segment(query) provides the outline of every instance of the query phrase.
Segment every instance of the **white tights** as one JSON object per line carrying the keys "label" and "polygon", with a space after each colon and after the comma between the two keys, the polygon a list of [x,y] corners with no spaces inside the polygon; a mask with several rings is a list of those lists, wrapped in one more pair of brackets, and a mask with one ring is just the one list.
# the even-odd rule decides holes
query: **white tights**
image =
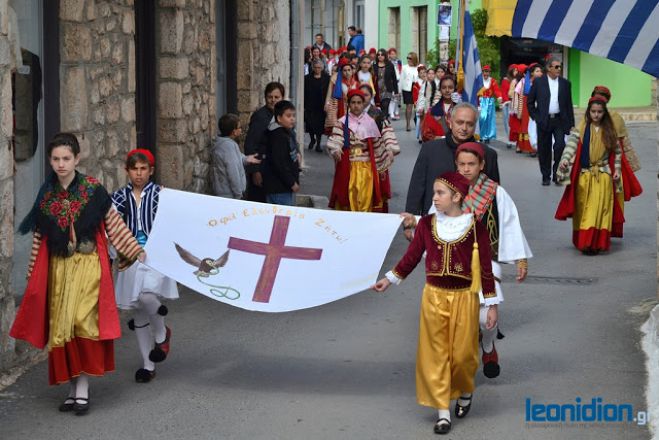
{"label": "white tights", "polygon": [[143,368],[153,372],[155,365],[149,358],[149,354],[154,346],[154,342],[163,342],[166,337],[166,331],[164,317],[157,312],[161,305],[157,295],[150,293],[143,293],[139,296],[137,308],[134,311],[134,316],[135,332],[138,342],[139,349],[143,359]]}
{"label": "white tights", "polygon": [[498,324],[493,327],[493,328],[488,330],[486,327],[487,319],[488,306],[481,305],[480,310],[479,320],[480,328],[482,336],[482,346],[484,351],[488,353],[492,352],[493,346],[493,342],[497,334],[497,330]]}

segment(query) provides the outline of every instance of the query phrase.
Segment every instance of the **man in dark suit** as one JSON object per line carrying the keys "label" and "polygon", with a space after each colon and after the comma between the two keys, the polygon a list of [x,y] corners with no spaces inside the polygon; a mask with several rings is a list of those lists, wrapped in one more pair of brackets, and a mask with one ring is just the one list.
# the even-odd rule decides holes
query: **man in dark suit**
{"label": "man in dark suit", "polygon": [[[457,147],[461,144],[467,142],[474,142],[474,135],[478,118],[478,111],[474,106],[468,103],[460,103],[453,108],[450,119],[448,122],[450,130],[446,137],[426,142],[422,146],[414,167],[408,190],[406,205],[406,212],[416,215],[426,215],[432,203],[433,191],[433,185],[437,177],[446,172],[456,171],[455,154]],[[500,182],[497,157],[496,151],[485,144],[481,144],[485,152],[485,174],[493,180]]]}
{"label": "man in dark suit", "polygon": [[[547,63],[547,74],[533,81],[527,100],[529,115],[537,123],[538,151],[538,156],[542,178],[542,186],[548,186],[553,175],[553,181],[558,184],[556,173],[565,145],[565,136],[569,134],[571,129],[575,125],[570,82],[561,76],[562,65],[558,59],[551,57]],[[552,168],[552,136],[553,138],[553,164]]]}

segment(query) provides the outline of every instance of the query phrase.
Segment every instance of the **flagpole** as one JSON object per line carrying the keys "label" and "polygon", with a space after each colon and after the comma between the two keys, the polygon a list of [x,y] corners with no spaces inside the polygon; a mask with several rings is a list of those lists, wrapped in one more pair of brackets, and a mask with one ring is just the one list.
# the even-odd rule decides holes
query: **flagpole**
{"label": "flagpole", "polygon": [[459,12],[460,16],[459,33],[459,44],[455,46],[457,47],[456,59],[456,63],[458,67],[457,74],[457,90],[455,91],[461,92],[464,87],[464,68],[463,63],[464,55],[464,21],[466,6],[466,0],[460,0],[460,6]]}

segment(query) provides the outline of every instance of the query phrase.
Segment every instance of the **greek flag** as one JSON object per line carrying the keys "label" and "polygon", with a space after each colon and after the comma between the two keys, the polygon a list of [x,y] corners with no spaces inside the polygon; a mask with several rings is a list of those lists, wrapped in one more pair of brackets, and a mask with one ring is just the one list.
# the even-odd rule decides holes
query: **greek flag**
{"label": "greek flag", "polygon": [[659,0],[518,0],[512,24],[512,36],[544,40],[571,47],[635,67],[656,77],[659,76]]}
{"label": "greek flag", "polygon": [[483,86],[483,80],[480,59],[475,35],[469,11],[467,10],[464,17],[464,49],[462,52],[462,64],[464,71],[464,88],[462,94],[462,100],[478,107],[478,98],[477,93]]}

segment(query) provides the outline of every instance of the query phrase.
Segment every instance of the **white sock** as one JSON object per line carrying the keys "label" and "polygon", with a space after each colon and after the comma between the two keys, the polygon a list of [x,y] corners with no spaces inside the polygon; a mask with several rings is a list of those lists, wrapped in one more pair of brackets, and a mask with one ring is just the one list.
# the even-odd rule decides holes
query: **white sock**
{"label": "white sock", "polygon": [[148,314],[141,309],[136,309],[134,314],[135,332],[137,339],[139,349],[143,359],[143,368],[151,371],[155,371],[155,364],[149,360],[149,354],[153,347],[154,338],[152,334]]}
{"label": "white sock", "polygon": [[67,397],[68,398],[74,398],[76,394],[76,388],[77,378],[72,378],[69,383],[69,391]]}
{"label": "white sock", "polygon": [[157,312],[161,304],[157,296],[151,293],[142,293],[139,298],[140,308],[148,314],[152,332],[156,342],[160,343],[164,342],[166,335],[164,316],[159,315]]}
{"label": "white sock", "polygon": [[88,376],[82,373],[77,379],[76,384],[76,390],[75,394],[76,398],[88,398],[89,383]]}
{"label": "white sock", "polygon": [[484,352],[489,353],[493,350],[493,342],[496,336],[497,332],[497,324],[491,330],[486,328],[488,306],[481,306],[480,310],[479,321],[482,338],[482,342],[481,342]]}
{"label": "white sock", "polygon": [[446,419],[450,421],[451,420],[450,411],[449,409],[438,409],[438,419]]}
{"label": "white sock", "polygon": [[464,393],[458,398],[457,403],[461,406],[468,406],[471,402],[471,398],[472,394],[470,393]]}

